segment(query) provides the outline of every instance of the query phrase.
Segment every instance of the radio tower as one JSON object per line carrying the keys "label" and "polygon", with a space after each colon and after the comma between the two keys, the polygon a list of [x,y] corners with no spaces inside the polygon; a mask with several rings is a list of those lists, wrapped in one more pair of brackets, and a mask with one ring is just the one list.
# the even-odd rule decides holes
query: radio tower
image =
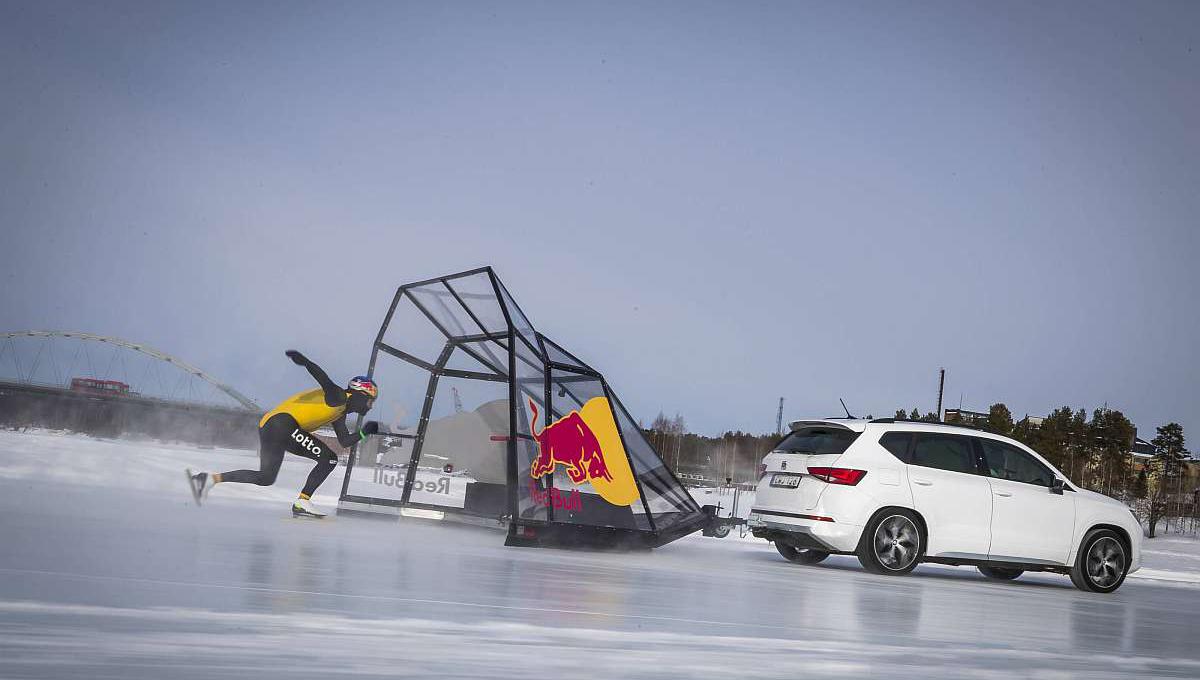
{"label": "radio tower", "polygon": [[456,387],[451,387],[452,397],[453,395],[454,408],[456,413],[461,413],[464,411],[459,392]]}
{"label": "radio tower", "polygon": [[777,436],[780,436],[782,433],[783,415],[784,401],[784,397],[780,397],[778,409],[777,414]]}
{"label": "radio tower", "polygon": [[940,369],[937,405],[937,419],[940,423],[943,420],[942,415],[943,393],[944,389],[945,368],[944,367]]}

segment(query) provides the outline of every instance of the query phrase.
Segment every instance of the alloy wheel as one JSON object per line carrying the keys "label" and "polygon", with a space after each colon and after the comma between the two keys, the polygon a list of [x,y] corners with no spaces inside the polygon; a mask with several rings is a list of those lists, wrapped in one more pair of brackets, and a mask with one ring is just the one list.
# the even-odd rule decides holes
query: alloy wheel
{"label": "alloy wheel", "polygon": [[1087,573],[1089,580],[1099,588],[1106,589],[1114,585],[1121,577],[1125,568],[1125,552],[1123,547],[1115,538],[1104,536],[1092,543],[1088,551],[1086,566]]}
{"label": "alloy wheel", "polygon": [[919,555],[920,542],[919,531],[911,519],[902,515],[891,515],[878,523],[874,538],[874,546],[875,554],[880,564],[887,569],[894,571],[904,570],[914,562]]}

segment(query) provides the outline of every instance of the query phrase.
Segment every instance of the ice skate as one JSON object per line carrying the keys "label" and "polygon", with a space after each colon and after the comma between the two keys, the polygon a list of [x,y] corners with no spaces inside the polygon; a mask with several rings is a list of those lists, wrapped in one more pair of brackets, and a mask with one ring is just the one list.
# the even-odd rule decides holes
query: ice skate
{"label": "ice skate", "polygon": [[189,487],[191,490],[195,503],[200,506],[206,498],[208,493],[215,484],[213,479],[213,475],[204,472],[194,473],[189,467],[186,471]]}
{"label": "ice skate", "polygon": [[310,499],[299,498],[294,501],[292,508],[293,517],[304,517],[320,519],[326,517],[325,513],[320,512],[312,503]]}

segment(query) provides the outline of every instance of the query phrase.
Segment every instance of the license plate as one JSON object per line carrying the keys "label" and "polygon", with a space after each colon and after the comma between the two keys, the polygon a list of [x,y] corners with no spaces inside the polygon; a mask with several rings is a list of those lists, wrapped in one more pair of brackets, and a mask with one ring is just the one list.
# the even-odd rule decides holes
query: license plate
{"label": "license plate", "polygon": [[774,487],[797,488],[803,476],[801,475],[775,473],[773,476],[770,486]]}

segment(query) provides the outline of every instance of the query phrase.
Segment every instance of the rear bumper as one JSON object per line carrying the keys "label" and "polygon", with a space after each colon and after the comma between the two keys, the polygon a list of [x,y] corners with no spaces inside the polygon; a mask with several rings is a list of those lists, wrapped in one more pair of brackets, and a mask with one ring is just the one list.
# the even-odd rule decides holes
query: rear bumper
{"label": "rear bumper", "polygon": [[747,521],[748,526],[756,537],[774,541],[782,541],[790,543],[797,547],[817,549],[829,552],[846,553],[855,552],[862,532],[862,526],[850,524],[809,519],[777,511],[753,509]]}
{"label": "rear bumper", "polygon": [[1141,541],[1142,537],[1140,534],[1141,526],[1137,524],[1136,529],[1137,533],[1132,535],[1131,556],[1130,564],[1127,573],[1132,573],[1141,568]]}

